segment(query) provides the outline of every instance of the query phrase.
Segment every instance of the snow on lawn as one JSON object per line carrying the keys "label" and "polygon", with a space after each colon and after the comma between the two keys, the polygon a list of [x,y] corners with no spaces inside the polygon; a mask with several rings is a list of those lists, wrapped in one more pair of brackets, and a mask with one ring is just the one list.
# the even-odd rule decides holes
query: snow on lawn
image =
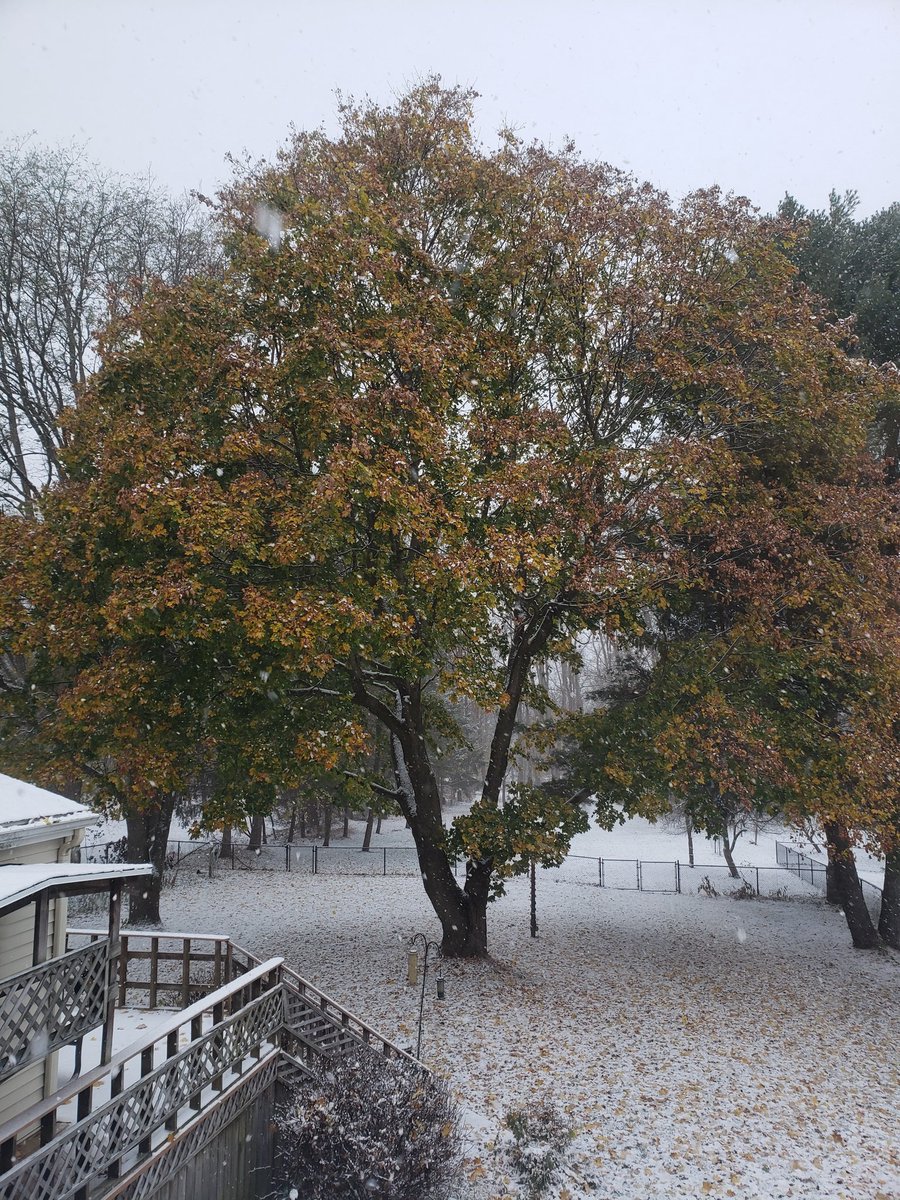
{"label": "snow on lawn", "polygon": [[[490,961],[445,963],[446,1001],[434,999],[432,967],[426,998],[422,1058],[450,1081],[467,1111],[469,1146],[462,1200],[521,1196],[496,1145],[506,1109],[549,1096],[564,1108],[577,1135],[569,1154],[567,1175],[549,1194],[564,1200],[668,1200],[708,1196],[768,1200],[778,1197],[884,1200],[900,1195],[900,1145],[896,1115],[900,1092],[900,955],[853,952],[843,917],[819,900],[744,900],[612,891],[581,882],[543,878],[538,889],[539,938],[528,937],[528,883],[517,879],[490,912]],[[223,928],[262,958],[280,953],[306,977],[390,1038],[415,1048],[419,991],[405,986],[407,938],[416,930],[438,939],[439,929],[417,878],[221,870],[215,880],[186,872],[162,898],[165,926],[200,932]],[[380,841],[397,844],[396,831],[385,831]]]}

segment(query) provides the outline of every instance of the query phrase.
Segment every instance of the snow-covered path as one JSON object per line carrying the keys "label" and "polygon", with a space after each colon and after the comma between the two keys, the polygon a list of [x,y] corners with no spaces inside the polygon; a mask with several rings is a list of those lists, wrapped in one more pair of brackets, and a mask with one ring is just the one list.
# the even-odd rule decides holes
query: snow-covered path
{"label": "snow-covered path", "polygon": [[[422,1057],[450,1080],[473,1117],[466,1200],[519,1195],[492,1146],[506,1108],[548,1094],[566,1109],[579,1135],[572,1148],[570,1173],[553,1195],[651,1200],[702,1197],[886,1200],[900,1195],[900,1053],[900,955],[853,952],[843,918],[818,900],[762,901],[617,892],[565,881],[541,883],[539,901],[540,936],[528,937],[528,886],[520,879],[490,911],[491,961],[445,964],[447,1000],[439,1004],[428,984]],[[166,926],[200,931],[223,928],[261,957],[282,953],[302,974],[401,1044],[415,1044],[418,991],[405,986],[405,940],[417,929],[436,939],[439,933],[417,879],[222,871],[218,880],[187,874],[162,898]]]}

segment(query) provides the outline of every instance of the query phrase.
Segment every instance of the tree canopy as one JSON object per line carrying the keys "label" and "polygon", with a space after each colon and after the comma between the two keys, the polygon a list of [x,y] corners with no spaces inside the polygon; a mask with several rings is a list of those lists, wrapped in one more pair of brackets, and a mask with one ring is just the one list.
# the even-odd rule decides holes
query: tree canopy
{"label": "tree canopy", "polygon": [[[850,360],[789,262],[790,228],[710,189],[677,204],[616,170],[504,134],[487,150],[472,134],[473,94],[430,80],[391,107],[344,105],[340,135],[296,134],[274,161],[244,170],[218,202],[229,262],[222,277],[157,288],[107,329],[99,370],[68,423],[67,483],[46,498],[39,522],[9,517],[4,530],[7,644],[34,647],[55,627],[72,667],[51,693],[60,712],[111,712],[117,731],[87,745],[89,759],[124,760],[119,735],[145,703],[161,706],[141,753],[162,753],[169,727],[265,786],[296,781],[307,767],[334,771],[365,752],[367,722],[377,721],[391,744],[391,772],[368,783],[395,801],[412,827],[426,892],[442,924],[444,953],[473,956],[487,951],[487,900],[508,874],[559,856],[582,817],[583,794],[524,790],[500,803],[518,715],[533,690],[532,669],[593,628],[637,643],[676,617],[688,622],[698,592],[742,588],[742,610],[721,621],[705,650],[711,664],[741,623],[756,635],[782,608],[808,616],[803,598],[843,581],[826,538],[806,567],[777,560],[813,543],[833,507],[838,523],[864,464],[866,431],[885,384],[866,364]],[[480,797],[449,834],[443,828],[438,757],[460,697],[493,713]],[[131,666],[94,681],[98,662]],[[709,719],[740,722],[710,700]],[[463,885],[452,871],[457,851],[467,858]]]}

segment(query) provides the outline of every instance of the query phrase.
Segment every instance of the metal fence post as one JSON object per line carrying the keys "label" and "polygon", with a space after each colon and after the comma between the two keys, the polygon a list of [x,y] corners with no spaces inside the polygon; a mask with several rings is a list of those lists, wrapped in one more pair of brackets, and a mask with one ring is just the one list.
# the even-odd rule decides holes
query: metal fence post
{"label": "metal fence post", "polygon": [[636,860],[637,888],[640,891],[642,891],[641,860]]}
{"label": "metal fence post", "polygon": [[756,893],[758,897],[761,894],[760,889],[759,868],[757,865],[756,870]]}
{"label": "metal fence post", "polygon": [[383,847],[383,875],[386,876],[387,874],[387,847]]}
{"label": "metal fence post", "polygon": [[289,856],[291,847],[289,843],[285,843],[285,870],[288,871],[290,870],[290,860]]}
{"label": "metal fence post", "polygon": [[603,871],[603,862],[602,857],[598,857],[599,881],[599,885],[601,888],[604,886]]}
{"label": "metal fence post", "polygon": [[318,848],[317,844],[313,844],[313,874],[318,874]]}
{"label": "metal fence post", "polygon": [[676,894],[681,894],[680,861],[676,860],[675,866],[676,888]]}

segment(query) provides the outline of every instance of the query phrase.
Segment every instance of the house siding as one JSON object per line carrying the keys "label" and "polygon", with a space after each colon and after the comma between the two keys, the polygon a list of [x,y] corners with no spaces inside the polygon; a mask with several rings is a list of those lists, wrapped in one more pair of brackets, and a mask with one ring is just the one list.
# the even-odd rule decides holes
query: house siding
{"label": "house siding", "polygon": [[[55,1052],[42,1061],[30,1064],[0,1084],[0,1124],[14,1117],[52,1092],[57,1087],[57,1056]],[[0,918],[0,981],[30,969],[33,964],[35,905],[31,903]],[[0,865],[16,863],[25,865],[46,862],[68,862],[71,840],[61,837],[30,843],[20,843],[0,848]],[[64,953],[65,943],[67,902],[60,898],[50,908],[48,916],[48,944],[50,957]]]}

